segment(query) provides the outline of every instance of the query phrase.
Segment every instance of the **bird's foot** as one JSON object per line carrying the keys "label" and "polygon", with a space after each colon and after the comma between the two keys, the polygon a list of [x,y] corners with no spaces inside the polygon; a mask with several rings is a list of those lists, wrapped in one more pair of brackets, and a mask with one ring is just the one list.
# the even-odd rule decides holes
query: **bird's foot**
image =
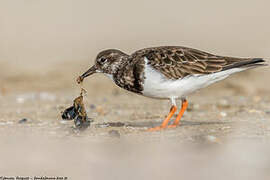
{"label": "bird's foot", "polygon": [[172,125],[168,125],[168,128],[175,128],[180,124],[170,124]]}

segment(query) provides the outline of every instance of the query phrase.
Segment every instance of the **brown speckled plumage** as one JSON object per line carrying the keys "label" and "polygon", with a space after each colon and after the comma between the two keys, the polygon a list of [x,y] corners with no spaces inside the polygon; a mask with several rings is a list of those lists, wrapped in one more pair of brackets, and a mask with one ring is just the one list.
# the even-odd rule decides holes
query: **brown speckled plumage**
{"label": "brown speckled plumage", "polygon": [[[120,87],[133,92],[141,94],[144,88],[145,70],[146,58],[147,60],[147,64],[162,74],[169,79],[180,79],[190,75],[201,75],[214,73],[238,67],[253,66],[258,66],[263,64],[257,64],[265,61],[259,58],[239,58],[219,56],[191,48],[176,46],[162,46],[160,47],[155,47],[142,49],[137,51],[130,55],[128,55],[119,50],[113,49],[106,50],[99,53],[96,59],[95,65],[92,68],[97,72],[101,72],[112,76],[115,83]],[[81,75],[77,82],[83,81],[84,75]]]}
{"label": "brown speckled plumage", "polygon": [[[96,59],[96,63],[95,63],[98,69],[102,69],[102,72],[108,74],[112,75],[112,77],[114,81],[118,86],[127,90],[130,91],[137,93],[141,93],[143,91],[144,73],[144,63],[143,58],[136,58],[138,57],[133,58],[130,56],[118,50],[110,49],[112,50],[106,50],[99,53]],[[105,62],[101,62],[104,61],[105,59]]]}
{"label": "brown speckled plumage", "polygon": [[214,55],[209,53],[194,49],[184,47],[174,46],[164,46],[162,47],[147,48],[138,51],[131,55],[133,57],[146,57],[148,60],[148,64],[161,73],[170,79],[179,79],[189,75],[196,74],[208,74],[217,72],[228,69],[229,67],[232,68],[240,62],[249,62],[253,60],[249,58],[240,58],[226,57]]}
{"label": "brown speckled plumage", "polygon": [[127,61],[130,63],[127,63],[120,69],[114,74],[113,73],[113,78],[115,82],[118,86],[130,91],[137,93],[141,93],[143,90],[143,85],[145,77],[144,76],[144,61],[140,59],[138,60],[132,59],[128,59],[131,61]]}

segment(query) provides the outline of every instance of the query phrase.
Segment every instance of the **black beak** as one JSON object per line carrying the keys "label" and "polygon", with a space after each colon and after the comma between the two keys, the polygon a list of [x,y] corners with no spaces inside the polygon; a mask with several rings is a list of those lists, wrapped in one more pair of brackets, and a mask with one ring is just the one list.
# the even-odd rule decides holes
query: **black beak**
{"label": "black beak", "polygon": [[79,84],[83,82],[84,78],[85,78],[97,72],[97,67],[94,65],[90,68],[84,73],[80,76],[79,77],[77,80],[78,85]]}

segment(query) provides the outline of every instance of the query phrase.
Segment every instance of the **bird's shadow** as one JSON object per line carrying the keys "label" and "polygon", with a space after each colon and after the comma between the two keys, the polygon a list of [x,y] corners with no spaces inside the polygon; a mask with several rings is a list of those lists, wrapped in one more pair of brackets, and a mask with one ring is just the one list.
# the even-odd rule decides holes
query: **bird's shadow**
{"label": "bird's shadow", "polygon": [[[162,121],[158,122],[159,121],[142,121],[140,122],[128,122],[124,123],[120,122],[112,122],[96,124],[96,126],[101,128],[104,127],[126,127],[143,128],[148,128],[158,126],[162,123]],[[226,124],[230,122],[214,121],[209,122],[203,121],[200,122],[196,121],[181,121],[181,125],[179,126],[194,126],[209,125]],[[172,124],[172,122],[168,123],[171,124]]]}

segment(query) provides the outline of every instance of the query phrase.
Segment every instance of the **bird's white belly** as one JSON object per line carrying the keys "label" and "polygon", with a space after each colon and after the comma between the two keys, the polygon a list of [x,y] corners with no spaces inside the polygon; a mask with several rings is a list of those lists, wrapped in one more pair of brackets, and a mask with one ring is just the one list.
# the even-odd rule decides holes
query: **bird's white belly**
{"label": "bird's white belly", "polygon": [[145,70],[145,77],[143,95],[146,96],[156,98],[179,98],[184,97],[189,94],[197,90],[224,79],[230,75],[236,72],[242,71],[244,69],[237,68],[229,70],[211,74],[205,75],[191,75],[184,77],[185,78],[175,80],[166,78],[164,75],[159,72],[148,65],[146,65]]}

